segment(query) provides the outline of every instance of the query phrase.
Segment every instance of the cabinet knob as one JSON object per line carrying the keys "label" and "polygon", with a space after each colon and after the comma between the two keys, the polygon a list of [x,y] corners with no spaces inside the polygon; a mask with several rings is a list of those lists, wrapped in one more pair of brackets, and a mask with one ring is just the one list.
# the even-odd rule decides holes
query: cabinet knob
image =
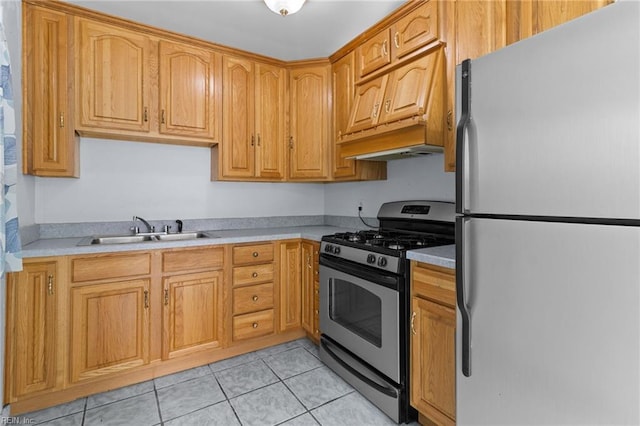
{"label": "cabinet knob", "polygon": [[252,275],[253,279],[254,278],[258,277],[258,273],[257,272],[253,272]]}
{"label": "cabinet knob", "polygon": [[259,253],[257,252],[253,252],[252,255],[254,257],[258,257],[259,255]]}
{"label": "cabinet knob", "polygon": [[256,295],[255,294],[252,298],[253,301],[256,302],[258,301],[259,297]]}
{"label": "cabinet knob", "polygon": [[258,327],[258,323],[254,322],[252,325],[252,326],[254,329]]}

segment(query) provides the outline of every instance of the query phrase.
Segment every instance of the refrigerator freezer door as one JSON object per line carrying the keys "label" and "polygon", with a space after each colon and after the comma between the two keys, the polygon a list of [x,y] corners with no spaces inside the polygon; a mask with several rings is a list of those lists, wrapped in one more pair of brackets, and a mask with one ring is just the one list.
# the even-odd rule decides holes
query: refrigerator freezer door
{"label": "refrigerator freezer door", "polygon": [[475,214],[499,214],[607,218],[640,219],[640,1],[621,1],[471,62],[470,81],[471,122],[466,131],[463,174],[468,183],[465,196],[465,212]]}
{"label": "refrigerator freezer door", "polygon": [[457,266],[466,270],[465,290],[471,325],[471,375],[467,378],[461,371],[461,318],[458,312],[457,353],[457,421],[459,425],[478,424],[490,425],[640,424],[640,227],[554,223],[491,219],[464,218],[465,247],[462,261]]}

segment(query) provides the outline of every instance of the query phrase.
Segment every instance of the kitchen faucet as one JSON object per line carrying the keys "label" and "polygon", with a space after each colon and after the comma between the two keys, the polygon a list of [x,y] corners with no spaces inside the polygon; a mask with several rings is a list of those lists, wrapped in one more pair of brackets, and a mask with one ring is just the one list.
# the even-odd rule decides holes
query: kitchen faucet
{"label": "kitchen faucet", "polygon": [[[139,220],[140,221],[146,225],[148,234],[149,233],[151,233],[155,232],[155,227],[151,225],[150,224],[150,223],[141,217],[135,216],[133,216],[133,221]],[[139,227],[134,225],[131,229],[134,233],[134,234],[138,234],[139,232]]]}

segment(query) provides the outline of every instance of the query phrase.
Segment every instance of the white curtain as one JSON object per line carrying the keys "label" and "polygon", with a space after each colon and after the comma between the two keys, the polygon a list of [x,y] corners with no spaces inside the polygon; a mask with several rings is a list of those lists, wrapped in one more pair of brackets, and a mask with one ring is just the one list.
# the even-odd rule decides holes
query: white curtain
{"label": "white curtain", "polygon": [[0,5],[0,188],[2,192],[0,196],[0,274],[22,270],[21,246],[17,213],[17,197],[16,193],[17,169],[16,126],[11,75],[11,68],[8,47],[2,22],[2,9]]}

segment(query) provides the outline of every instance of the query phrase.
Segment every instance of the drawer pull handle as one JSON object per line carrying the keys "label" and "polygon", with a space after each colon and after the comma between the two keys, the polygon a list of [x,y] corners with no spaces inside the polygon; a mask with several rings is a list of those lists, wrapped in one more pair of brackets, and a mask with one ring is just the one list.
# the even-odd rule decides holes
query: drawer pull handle
{"label": "drawer pull handle", "polygon": [[49,295],[53,295],[54,293],[54,287],[53,289],[54,281],[53,283],[54,278],[53,275],[48,275],[48,293]]}
{"label": "drawer pull handle", "polygon": [[258,277],[258,273],[257,272],[253,272],[252,275],[253,279],[254,278]]}
{"label": "drawer pull handle", "polygon": [[252,326],[255,330],[258,326],[258,323],[254,322],[252,325]]}
{"label": "drawer pull handle", "polygon": [[255,294],[252,298],[253,301],[256,302],[258,301],[259,297],[256,295]]}
{"label": "drawer pull handle", "polygon": [[164,289],[164,304],[166,307],[169,303],[169,291],[168,289]]}
{"label": "drawer pull handle", "polygon": [[411,331],[413,335],[415,335],[417,334],[414,326],[415,322],[416,313],[415,310],[412,314],[411,319]]}
{"label": "drawer pull handle", "polygon": [[145,290],[144,293],[144,307],[145,309],[149,308],[149,291]]}
{"label": "drawer pull handle", "polygon": [[255,251],[252,253],[253,258],[254,257],[258,257],[259,255],[259,253]]}

